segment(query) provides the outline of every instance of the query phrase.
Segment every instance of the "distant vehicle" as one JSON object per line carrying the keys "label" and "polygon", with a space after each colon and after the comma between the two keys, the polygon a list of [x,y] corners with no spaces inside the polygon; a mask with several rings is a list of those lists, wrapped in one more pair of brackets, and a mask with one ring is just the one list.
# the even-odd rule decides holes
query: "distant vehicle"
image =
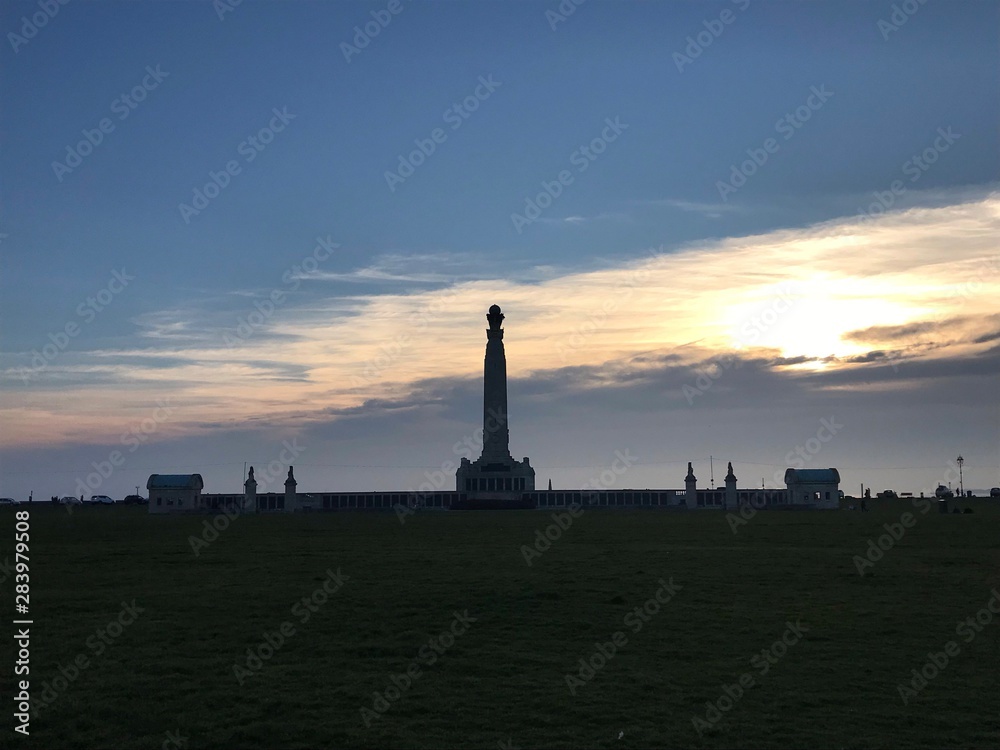
{"label": "distant vehicle", "polygon": [[0,505],[12,505],[16,502],[13,498],[9,498],[4,497],[0,498]]}
{"label": "distant vehicle", "polygon": [[953,491],[944,485],[939,485],[935,491],[935,497],[939,499],[952,499],[954,495]]}
{"label": "distant vehicle", "polygon": [[993,498],[1000,498],[1000,487],[995,487],[990,489],[990,497]]}
{"label": "distant vehicle", "polygon": [[104,495],[91,495],[90,502],[94,504],[99,504],[112,505],[116,502],[108,496]]}
{"label": "distant vehicle", "polygon": [[890,489],[886,489],[876,495],[878,499],[898,499],[898,495],[894,490]]}
{"label": "distant vehicle", "polygon": [[126,505],[138,505],[147,504],[148,500],[139,495],[133,495],[135,494],[126,496],[122,502]]}
{"label": "distant vehicle", "polygon": [[70,505],[79,505],[83,502],[78,498],[74,496],[65,496],[59,499],[59,504]]}

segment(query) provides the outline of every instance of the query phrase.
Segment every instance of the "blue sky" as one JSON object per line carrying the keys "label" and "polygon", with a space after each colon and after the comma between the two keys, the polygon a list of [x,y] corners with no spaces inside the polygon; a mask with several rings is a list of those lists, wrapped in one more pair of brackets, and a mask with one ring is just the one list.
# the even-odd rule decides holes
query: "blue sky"
{"label": "blue sky", "polygon": [[[274,434],[295,435],[308,422],[314,436],[315,489],[367,483],[363,469],[337,472],[323,467],[342,463],[386,466],[386,480],[406,486],[476,423],[475,404],[467,413],[443,417],[419,397],[451,379],[474,392],[483,314],[494,301],[509,313],[508,327],[530,319],[548,337],[558,336],[553,289],[584,274],[614,273],[650,258],[689,258],[656,297],[711,291],[747,282],[738,262],[727,279],[725,253],[854,219],[897,179],[906,191],[892,198],[899,269],[924,279],[929,267],[944,283],[986,285],[961,304],[911,305],[856,327],[950,321],[969,343],[995,329],[986,300],[997,281],[979,237],[997,221],[993,196],[1000,168],[997,2],[927,2],[886,39],[878,21],[890,19],[894,5],[884,2],[584,3],[553,29],[546,15],[558,2],[408,2],[364,49],[345,61],[342,45],[388,3],[244,1],[221,19],[211,2],[75,2],[61,7],[27,44],[11,44],[37,2],[5,3],[1,87],[3,405],[9,425],[0,488],[6,494],[59,494],[44,466],[87,467],[164,396],[180,404],[168,430],[164,425],[103,488],[120,495],[149,467],[206,468],[268,459]],[[915,438],[912,455],[879,457],[870,429],[816,459],[859,465],[858,481],[916,485],[933,481],[946,459],[964,450],[977,487],[999,485],[995,411],[963,403],[974,422],[970,441]],[[587,408],[559,412],[562,390],[540,397],[532,413],[552,418],[537,425],[534,464],[568,468],[552,471],[558,482],[580,481],[633,435],[639,445],[658,441],[654,428],[626,418],[613,436],[588,435],[586,425],[617,411],[607,375],[587,388]],[[700,341],[702,362],[725,348],[717,342],[648,330],[648,306],[615,308],[621,315],[607,345],[588,340],[575,359],[531,348],[514,376],[527,391],[572,367],[606,365]],[[408,360],[353,385],[336,363],[407,326],[406,311],[459,289],[464,305],[437,314]],[[773,417],[770,461],[777,466],[819,416],[815,392]],[[773,411],[751,414],[760,394],[735,393],[736,406],[698,402],[699,424],[757,424]],[[833,378],[858,352],[809,348],[801,326],[791,339],[769,342],[782,356],[839,357],[808,377]],[[254,308],[252,304],[279,289],[281,309],[235,352],[221,343]],[[935,393],[954,393],[958,378],[981,372],[996,385],[985,341],[978,349],[946,352],[968,366],[932,382]],[[568,169],[573,182],[532,223],[517,230],[510,216]],[[180,203],[191,203],[193,192],[234,159],[240,170],[198,215],[182,219]],[[394,191],[385,172],[441,127],[444,140]],[[80,165],[58,177],[52,165],[107,117],[114,126]],[[900,407],[899,425],[925,425],[930,377],[917,384],[894,368],[887,377],[921,393]],[[85,325],[65,350],[26,380],[17,374],[70,321]],[[777,146],[744,185],[720,197],[719,183],[771,137]],[[135,279],[89,322],[76,311],[123,269]],[[609,118],[627,126],[581,172],[572,156],[604,132]],[[244,142],[271,122],[275,108],[295,116],[248,162]],[[726,12],[722,33],[679,71],[675,56]],[[977,206],[959,228],[969,230],[970,245],[947,249],[942,228],[954,229],[948,206]],[[444,113],[476,92],[482,76],[496,88],[454,129]],[[155,69],[167,74],[123,120],[119,99]],[[672,445],[672,462],[714,452],[710,435]],[[939,128],[958,135],[924,172],[909,160],[941,141]],[[928,327],[905,353],[922,361],[946,354],[926,345],[943,339]],[[310,272],[292,270],[313,252],[318,236],[339,245]],[[849,280],[869,254],[862,243],[831,272]],[[433,437],[424,455],[407,442],[402,423]],[[558,451],[542,436],[557,423],[575,434]],[[438,323],[461,329],[461,356],[442,341]],[[379,410],[388,396],[410,405],[392,422]],[[719,451],[750,455],[750,440],[720,440]],[[252,416],[265,413],[276,434],[244,430]],[[755,351],[766,374],[802,378]],[[778,121],[807,106],[808,120],[789,132]],[[213,490],[226,491],[221,470],[201,469]],[[839,407],[871,414],[860,393]],[[660,401],[662,425],[686,420]],[[641,483],[679,485],[652,469]],[[868,291],[871,299],[897,294],[906,284]],[[807,264],[813,250],[772,259]],[[950,397],[930,398],[946,423]],[[920,481],[888,467],[923,467]],[[245,394],[243,411],[229,408],[233,391]],[[702,268],[718,276],[710,287],[697,278]],[[325,343],[308,338],[332,325]],[[833,93],[816,107],[815,88]],[[771,266],[765,286],[782,278]],[[281,388],[303,386],[297,399]]]}

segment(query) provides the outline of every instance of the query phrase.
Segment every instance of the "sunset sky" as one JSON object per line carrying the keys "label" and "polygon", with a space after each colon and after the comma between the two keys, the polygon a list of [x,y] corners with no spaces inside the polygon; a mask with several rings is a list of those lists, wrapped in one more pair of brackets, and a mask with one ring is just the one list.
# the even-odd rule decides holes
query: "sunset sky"
{"label": "sunset sky", "polygon": [[[255,2],[79,2],[65,5],[29,38],[36,2],[5,3],[3,10],[2,122],[0,244],[0,496],[72,495],[117,450],[123,461],[86,490],[122,499],[154,473],[202,473],[208,492],[239,492],[245,462],[264,472],[263,490],[279,490],[284,470],[269,484],[266,468],[293,444],[299,491],[454,488],[454,468],[480,425],[486,309],[496,302],[506,315],[512,454],[530,457],[540,486],[581,487],[626,449],[639,459],[617,486],[681,488],[688,460],[704,487],[732,461],[741,486],[777,486],[787,466],[838,467],[849,494],[864,486],[919,492],[953,480],[949,462],[963,454],[967,489],[1000,486],[1000,44],[997,2],[927,2],[899,24],[890,2],[585,2],[563,17],[558,2]],[[836,434],[814,451],[822,424],[837,424]]]}

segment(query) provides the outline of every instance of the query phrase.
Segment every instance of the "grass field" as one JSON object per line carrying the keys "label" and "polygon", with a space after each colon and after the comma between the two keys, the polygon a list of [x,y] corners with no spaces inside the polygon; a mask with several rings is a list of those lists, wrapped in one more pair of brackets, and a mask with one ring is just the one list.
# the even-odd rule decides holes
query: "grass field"
{"label": "grass field", "polygon": [[[958,624],[985,608],[1000,580],[1000,504],[971,500],[972,515],[923,514],[908,502],[877,503],[873,512],[760,512],[734,534],[723,512],[584,511],[530,567],[521,552],[552,519],[545,511],[418,513],[401,524],[395,514],[351,513],[238,518],[195,556],[189,538],[202,532],[205,517],[149,517],[143,508],[31,509],[31,688],[38,710],[28,739],[14,733],[8,712],[2,748],[228,748],[773,747],[1000,747],[1000,618],[955,632]],[[917,520],[884,556],[860,576],[854,558],[908,510]],[[905,706],[898,689],[950,640],[960,649]],[[627,641],[585,681],[579,659],[591,659],[618,630]],[[0,561],[13,561],[14,510],[3,509]],[[0,650],[4,686],[12,684],[15,650],[9,637]],[[675,588],[669,602],[635,614],[661,587],[660,578]],[[747,674],[754,683],[727,703],[725,689]],[[13,613],[14,578],[3,580],[4,612]],[[276,643],[284,622],[287,634],[268,659],[247,658],[268,653],[265,633]],[[452,644],[436,639],[467,611]],[[412,676],[399,695],[387,690],[410,667]],[[339,590],[327,572],[341,573]],[[136,614],[121,613],[135,599]],[[571,692],[566,675],[580,679]],[[722,718],[712,722],[711,701]]]}

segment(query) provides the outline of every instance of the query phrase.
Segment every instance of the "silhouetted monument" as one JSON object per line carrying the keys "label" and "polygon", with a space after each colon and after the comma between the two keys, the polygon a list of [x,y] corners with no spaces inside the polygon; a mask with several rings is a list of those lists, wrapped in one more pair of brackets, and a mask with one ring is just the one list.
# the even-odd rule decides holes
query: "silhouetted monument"
{"label": "silhouetted monument", "polygon": [[[393,510],[398,514],[410,514],[415,508],[445,510],[562,508],[576,506],[691,510],[712,508],[739,512],[726,514],[732,529],[746,521],[745,508],[839,508],[839,474],[836,469],[787,468],[784,477],[786,489],[739,489],[731,461],[728,465],[724,489],[698,489],[692,462],[688,462],[683,488],[639,489],[613,487],[620,469],[606,470],[579,489],[553,489],[550,478],[547,490],[535,490],[535,472],[527,458],[517,462],[510,454],[506,365],[502,323],[505,317],[498,305],[492,305],[486,317],[489,324],[484,364],[483,435],[481,456],[474,461],[463,457],[456,473],[456,490],[446,492],[437,484],[415,490],[298,492],[292,465],[288,465],[284,491],[257,493],[258,486],[252,465],[241,494],[204,494],[201,475],[151,475],[146,487],[150,490],[150,514],[200,512],[281,512],[362,510]],[[612,467],[623,461],[624,469],[631,465],[619,450]],[[262,475],[266,484],[276,480],[279,469]],[[948,488],[939,486],[937,495],[945,490],[951,498]]]}
{"label": "silhouetted monument", "polygon": [[526,456],[523,461],[516,461],[509,452],[509,432],[507,402],[506,360],[503,339],[502,323],[505,317],[498,305],[492,305],[487,316],[489,324],[484,365],[483,448],[481,457],[474,461],[464,458],[456,474],[456,489],[461,492],[490,493],[501,493],[512,497],[519,497],[521,492],[535,490],[535,473]]}

